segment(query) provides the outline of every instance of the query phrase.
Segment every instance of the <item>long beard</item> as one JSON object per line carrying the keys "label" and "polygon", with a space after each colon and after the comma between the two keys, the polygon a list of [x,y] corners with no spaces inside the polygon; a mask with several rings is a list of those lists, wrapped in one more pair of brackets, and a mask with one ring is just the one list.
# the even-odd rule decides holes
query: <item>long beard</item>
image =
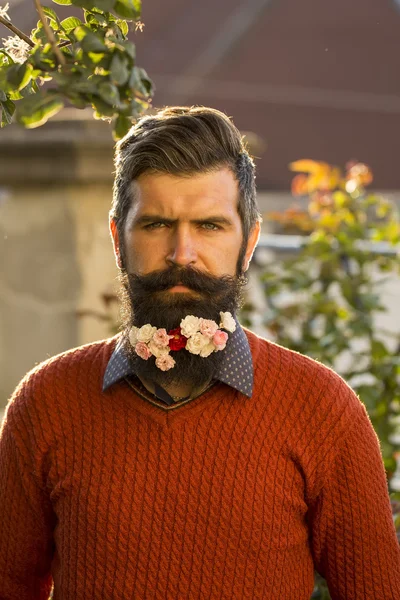
{"label": "long beard", "polygon": [[[226,350],[215,352],[204,358],[184,350],[170,352],[176,363],[174,367],[168,371],[162,371],[156,367],[154,357],[144,361],[135,353],[129,342],[128,336],[132,325],[139,327],[148,323],[158,328],[164,328],[168,331],[179,326],[182,319],[189,315],[210,319],[219,323],[221,311],[235,313],[242,303],[243,288],[246,282],[244,275],[215,277],[192,268],[181,268],[173,266],[166,270],[154,272],[144,276],[122,273],[120,277],[124,344],[126,353],[134,371],[138,376],[163,386],[169,384],[190,384],[194,388],[201,387],[211,380],[221,365]],[[189,288],[190,292],[170,293],[169,288],[179,284]]]}

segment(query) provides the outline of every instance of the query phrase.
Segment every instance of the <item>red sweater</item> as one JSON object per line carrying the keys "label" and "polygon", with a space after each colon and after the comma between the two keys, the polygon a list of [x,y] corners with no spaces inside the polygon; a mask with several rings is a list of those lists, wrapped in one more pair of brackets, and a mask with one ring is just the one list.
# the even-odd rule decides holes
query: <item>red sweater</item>
{"label": "red sweater", "polygon": [[102,394],[102,377],[116,339],[79,348],[52,359],[34,369],[19,385],[9,405],[0,440],[0,600],[47,600],[54,579],[54,600],[175,600],[218,599],[309,600],[313,587],[314,567],[327,578],[333,600],[400,600],[400,552],[394,529],[379,445],[363,406],[343,380],[321,364],[248,333],[255,369],[255,385],[252,399],[221,383],[187,405],[166,413],[137,396],[124,381]]}

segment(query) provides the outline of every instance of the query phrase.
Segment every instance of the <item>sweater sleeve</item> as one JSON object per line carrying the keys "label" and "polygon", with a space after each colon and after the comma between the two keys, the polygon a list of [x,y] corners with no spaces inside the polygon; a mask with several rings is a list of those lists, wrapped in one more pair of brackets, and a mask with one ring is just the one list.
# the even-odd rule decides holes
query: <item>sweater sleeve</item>
{"label": "sweater sleeve", "polygon": [[311,533],[311,545],[316,569],[327,581],[332,600],[400,600],[400,548],[396,535],[391,511],[387,485],[378,439],[365,412],[351,428],[340,448],[328,473],[322,490],[309,512]]}
{"label": "sweater sleeve", "polygon": [[52,585],[50,568],[53,552],[52,534],[55,522],[49,499],[41,487],[35,473],[33,454],[34,450],[30,447],[29,435],[26,434],[23,423],[18,423],[18,428],[12,427],[9,419],[5,417],[0,436],[0,504],[1,508],[0,531],[0,600],[48,600]]}

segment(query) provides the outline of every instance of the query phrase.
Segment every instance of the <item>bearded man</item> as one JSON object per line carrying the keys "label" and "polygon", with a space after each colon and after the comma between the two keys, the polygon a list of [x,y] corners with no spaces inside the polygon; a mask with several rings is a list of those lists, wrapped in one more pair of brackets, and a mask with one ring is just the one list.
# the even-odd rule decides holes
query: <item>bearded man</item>
{"label": "bearded man", "polygon": [[143,118],[117,146],[114,195],[110,224],[117,263],[121,273],[124,321],[120,335],[67,352],[38,366],[22,380],[9,404],[1,435],[0,524],[0,600],[45,600],[54,585],[54,600],[94,600],[261,599],[310,600],[315,569],[325,576],[334,600],[398,600],[400,596],[400,552],[392,520],[384,470],[377,439],[363,405],[340,377],[319,363],[267,341],[242,328],[236,318],[245,274],[259,237],[260,219],[256,204],[254,166],[234,125],[225,115],[213,109],[176,107]]}

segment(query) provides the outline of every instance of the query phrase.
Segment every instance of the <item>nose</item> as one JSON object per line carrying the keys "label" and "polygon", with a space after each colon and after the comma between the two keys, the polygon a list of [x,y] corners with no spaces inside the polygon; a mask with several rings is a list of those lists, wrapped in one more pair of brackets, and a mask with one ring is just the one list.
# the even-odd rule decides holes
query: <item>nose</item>
{"label": "nose", "polygon": [[197,253],[194,241],[189,231],[183,228],[177,228],[171,237],[171,245],[166,258],[166,262],[171,265],[186,266],[195,264],[197,260]]}

